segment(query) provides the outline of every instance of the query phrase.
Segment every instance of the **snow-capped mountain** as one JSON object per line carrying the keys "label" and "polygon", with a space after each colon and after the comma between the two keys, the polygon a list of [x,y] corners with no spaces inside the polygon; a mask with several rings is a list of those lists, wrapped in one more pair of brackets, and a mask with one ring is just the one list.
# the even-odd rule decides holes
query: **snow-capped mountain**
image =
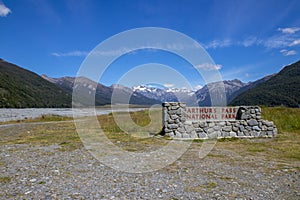
{"label": "snow-capped mountain", "polygon": [[[157,84],[148,84],[136,86],[129,88],[125,86],[117,84],[114,84],[108,87],[98,83],[96,83],[84,77],[79,77],[77,83],[74,87],[80,87],[84,91],[88,91],[87,95],[95,94],[96,105],[100,105],[114,103],[125,103],[129,97],[131,103],[149,105],[154,103],[155,104],[163,102],[174,102],[178,101],[182,102],[186,102],[188,106],[212,106],[211,97],[212,96],[217,97],[212,99],[221,99],[224,104],[229,103],[232,99],[238,95],[240,90],[243,91],[247,89],[252,83],[244,83],[237,79],[220,82],[209,83],[200,89],[196,91],[185,88],[170,88]],[[44,75],[43,78],[57,85],[71,93],[72,91],[75,78],[73,77],[51,78]],[[225,93],[222,97],[222,93],[225,89]],[[114,95],[113,102],[112,101],[112,95]]]}
{"label": "snow-capped mountain", "polygon": [[[234,93],[247,85],[247,83],[244,83],[237,79],[233,79],[235,80],[230,80],[219,82],[210,83],[206,85],[200,89],[196,91],[190,90],[186,88],[169,88],[159,85],[149,84],[136,86],[132,88],[134,92],[140,94],[149,98],[157,100],[161,102],[170,102],[175,101],[186,102],[190,106],[208,106],[212,105],[211,100],[211,96],[215,96],[217,99],[221,99],[224,104],[228,103]],[[222,97],[222,92],[219,91],[225,91]],[[219,102],[214,102],[216,106]]]}
{"label": "snow-capped mountain", "polygon": [[139,86],[135,86],[132,88],[134,92],[138,93],[145,96],[149,98],[158,100],[162,102],[178,101],[176,96],[171,92],[169,92],[165,89],[163,89],[155,87],[148,85],[141,85]]}
{"label": "snow-capped mountain", "polygon": [[[70,94],[72,94],[74,87],[78,91],[80,91],[82,95],[80,97],[79,102],[86,102],[97,105],[116,104],[124,104],[131,103],[129,104],[148,105],[157,104],[161,102],[151,98],[149,98],[134,92],[132,89],[122,85],[114,84],[110,86],[106,86],[102,84],[93,81],[85,77],[70,77],[52,78],[42,74],[42,78],[43,78],[55,84]],[[90,96],[95,96],[95,102],[90,102]],[[74,82],[76,78],[76,83]]]}
{"label": "snow-capped mountain", "polygon": [[146,84],[144,85],[135,86],[131,89],[133,89],[133,91],[149,98],[157,100],[161,102],[176,102],[178,101],[185,102],[189,105],[197,105],[197,99],[196,101],[195,91],[190,90],[186,88],[168,88],[160,85],[154,84]]}

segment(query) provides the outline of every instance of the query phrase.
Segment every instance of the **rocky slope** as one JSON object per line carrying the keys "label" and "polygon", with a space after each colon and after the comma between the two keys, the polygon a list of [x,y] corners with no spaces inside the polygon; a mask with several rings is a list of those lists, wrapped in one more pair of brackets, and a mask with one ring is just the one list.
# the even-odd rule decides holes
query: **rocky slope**
{"label": "rocky slope", "polygon": [[[227,103],[233,93],[246,86],[247,84],[240,81],[241,80],[235,79],[233,80],[226,80],[228,81],[210,83],[206,85],[202,88],[196,92],[196,96],[198,101],[199,106],[208,106],[212,105],[211,100],[211,95],[209,94],[213,94],[217,97],[224,98],[225,103]],[[226,97],[223,96],[221,97],[222,93],[222,90],[219,89],[224,88]]]}

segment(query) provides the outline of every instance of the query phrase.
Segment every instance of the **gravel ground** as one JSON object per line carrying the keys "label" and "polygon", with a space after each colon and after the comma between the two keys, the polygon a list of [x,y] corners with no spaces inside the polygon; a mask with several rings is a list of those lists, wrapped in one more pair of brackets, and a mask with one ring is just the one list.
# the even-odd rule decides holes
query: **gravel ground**
{"label": "gravel ground", "polygon": [[197,158],[201,143],[193,143],[187,152],[173,164],[155,172],[138,174],[120,172],[107,167],[93,157],[88,151],[83,148],[70,151],[63,151],[59,145],[43,146],[31,146],[27,144],[8,144],[0,146],[0,169],[1,173],[0,186],[0,199],[265,199],[300,199],[299,163],[289,163],[267,159],[259,156],[242,156],[223,147],[216,145],[211,154],[203,159]]}

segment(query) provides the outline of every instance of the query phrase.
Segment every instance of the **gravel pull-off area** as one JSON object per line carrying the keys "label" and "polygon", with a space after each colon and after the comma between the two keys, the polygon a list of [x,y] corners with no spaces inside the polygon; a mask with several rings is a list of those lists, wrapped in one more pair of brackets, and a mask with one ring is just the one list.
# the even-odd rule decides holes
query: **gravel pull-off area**
{"label": "gravel pull-off area", "polygon": [[203,159],[198,158],[200,143],[194,143],[186,153],[173,164],[157,171],[149,173],[135,174],[124,173],[108,168],[96,159],[86,150],[82,148],[71,151],[63,151],[59,145],[41,146],[31,146],[27,144],[6,144],[0,146],[0,169],[1,173],[0,180],[0,199],[265,199],[300,199],[299,163],[290,163],[266,160],[259,156],[243,156],[216,145],[211,154]]}

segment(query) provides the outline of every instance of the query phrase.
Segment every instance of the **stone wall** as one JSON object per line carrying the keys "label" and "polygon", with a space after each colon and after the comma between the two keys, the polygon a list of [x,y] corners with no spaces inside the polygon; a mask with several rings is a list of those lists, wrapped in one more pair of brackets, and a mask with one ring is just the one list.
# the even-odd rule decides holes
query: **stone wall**
{"label": "stone wall", "polygon": [[246,137],[274,137],[277,133],[277,129],[274,123],[270,121],[261,119],[261,111],[260,107],[256,106],[239,106],[236,115],[236,119],[227,121],[215,120],[209,120],[187,121],[186,116],[186,110],[187,108],[185,103],[177,102],[167,102],[162,104],[163,106],[163,133],[168,136],[175,138],[207,139],[212,138],[218,138],[237,137],[241,138]]}

